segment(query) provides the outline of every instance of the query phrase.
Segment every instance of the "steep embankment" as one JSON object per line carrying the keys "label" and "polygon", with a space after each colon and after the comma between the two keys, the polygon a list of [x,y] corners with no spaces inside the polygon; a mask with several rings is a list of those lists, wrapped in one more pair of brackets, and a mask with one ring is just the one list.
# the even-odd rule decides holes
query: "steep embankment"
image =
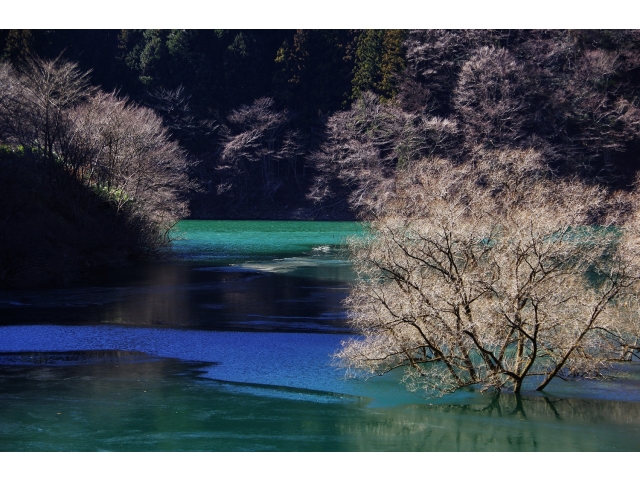
{"label": "steep embankment", "polygon": [[112,207],[93,192],[82,185],[57,164],[48,163],[24,151],[12,151],[3,146],[0,152],[0,288],[27,288],[67,284],[86,275],[95,268],[120,265],[141,254],[143,250],[139,235],[127,226],[123,218],[116,215]]}

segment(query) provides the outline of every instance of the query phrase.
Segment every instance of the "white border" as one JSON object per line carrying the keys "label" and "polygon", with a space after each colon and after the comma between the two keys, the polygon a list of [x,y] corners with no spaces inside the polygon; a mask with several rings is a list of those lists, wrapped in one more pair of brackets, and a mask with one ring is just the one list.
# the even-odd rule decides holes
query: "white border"
{"label": "white border", "polygon": [[388,1],[344,0],[183,0],[175,2],[157,2],[134,0],[115,0],[107,2],[90,2],[86,0],[26,0],[5,3],[0,20],[0,28],[201,28],[269,28],[519,28],[640,28],[640,2],[629,0],[570,0],[538,0],[534,1],[502,0],[392,0]]}

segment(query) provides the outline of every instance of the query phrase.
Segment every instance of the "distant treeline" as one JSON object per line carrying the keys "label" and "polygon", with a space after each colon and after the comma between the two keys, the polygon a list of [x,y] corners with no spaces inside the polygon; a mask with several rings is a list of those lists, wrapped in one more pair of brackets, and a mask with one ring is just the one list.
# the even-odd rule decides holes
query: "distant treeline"
{"label": "distant treeline", "polygon": [[388,31],[324,30],[13,30],[0,31],[4,58],[17,63],[33,54],[51,59],[59,55],[78,63],[82,70],[92,70],[92,81],[106,90],[118,89],[137,101],[145,101],[158,90],[173,90],[183,86],[185,95],[191,98],[190,107],[193,114],[199,117],[225,117],[232,110],[262,97],[272,97],[280,107],[300,114],[307,120],[316,118],[319,112],[327,114],[350,105],[351,100],[364,91],[374,89],[390,98],[396,93],[394,74],[404,67],[403,41],[407,32],[396,30]]}
{"label": "distant treeline", "polygon": [[[325,119],[334,112],[346,108],[363,92],[372,89],[391,99],[397,91],[395,76],[404,66],[402,44],[406,31],[309,30],[5,30],[0,33],[0,44],[5,60],[17,65],[34,56],[50,59],[60,56],[76,63],[82,71],[90,71],[90,82],[106,91],[115,91],[139,104],[151,107],[162,116],[171,133],[198,163],[191,173],[203,186],[202,193],[192,196],[191,211],[197,217],[313,216],[317,209],[306,197],[313,177],[306,155],[321,141]],[[238,157],[233,157],[228,143],[242,133],[247,141]],[[256,101],[264,111],[239,119]]]}
{"label": "distant treeline", "polygon": [[480,150],[511,148],[533,148],[541,152],[557,173],[572,172],[601,183],[627,189],[640,163],[640,114],[637,107],[640,84],[640,35],[639,31],[539,30],[6,30],[0,32],[0,47],[5,60],[16,66],[35,56],[51,59],[61,56],[89,73],[92,84],[153,109],[162,118],[171,135],[189,155],[192,176],[202,187],[190,196],[191,215],[203,218],[349,218],[365,190],[392,177],[396,170],[417,159],[437,154],[464,161]]}

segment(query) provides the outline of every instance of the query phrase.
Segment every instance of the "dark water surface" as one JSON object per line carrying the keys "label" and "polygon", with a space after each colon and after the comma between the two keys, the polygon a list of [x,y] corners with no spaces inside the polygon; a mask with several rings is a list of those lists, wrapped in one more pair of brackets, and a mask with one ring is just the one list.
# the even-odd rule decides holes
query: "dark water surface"
{"label": "dark water surface", "polygon": [[618,382],[552,383],[546,394],[494,395],[465,391],[435,400],[422,399],[398,384],[400,375],[363,381],[345,380],[342,372],[331,365],[331,355],[349,335],[341,303],[354,276],[340,248],[346,236],[363,233],[357,224],[346,222],[283,222],[181,221],[174,248],[179,260],[133,269],[79,286],[43,292],[0,293],[0,451],[198,450],[203,451],[338,451],[369,450],[408,451],[576,451],[640,450],[640,370],[634,365],[627,366]]}

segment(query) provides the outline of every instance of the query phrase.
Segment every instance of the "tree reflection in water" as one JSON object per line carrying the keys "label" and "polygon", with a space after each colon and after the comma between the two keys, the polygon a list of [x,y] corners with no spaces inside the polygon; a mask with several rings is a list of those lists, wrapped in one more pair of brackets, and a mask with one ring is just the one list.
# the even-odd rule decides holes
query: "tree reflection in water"
{"label": "tree reflection in water", "polygon": [[[9,353],[0,356],[0,451],[76,450],[333,451],[367,450],[410,451],[505,450],[640,450],[640,379],[635,376],[616,383],[601,382],[575,387],[551,384],[546,396],[496,396],[469,391],[435,400],[423,400],[405,391],[396,378],[375,378],[365,382],[348,382],[328,363],[347,333],[342,300],[347,295],[353,271],[331,252],[346,234],[355,233],[355,224],[314,222],[184,222],[191,239],[175,245],[185,261],[144,266],[90,284],[48,291],[0,293],[0,350]],[[312,249],[331,245],[327,254]],[[204,253],[213,257],[195,261]],[[232,256],[216,259],[221,252]]]}
{"label": "tree reflection in water", "polygon": [[95,352],[18,353],[0,357],[0,450],[194,450],[217,451],[259,450],[310,451],[514,451],[637,450],[640,446],[640,404],[635,403],[543,396],[518,396],[510,394],[472,394],[459,403],[430,405],[423,403],[373,409],[364,398],[299,389],[212,381],[199,375],[208,364],[159,358],[133,352],[101,351]]}

